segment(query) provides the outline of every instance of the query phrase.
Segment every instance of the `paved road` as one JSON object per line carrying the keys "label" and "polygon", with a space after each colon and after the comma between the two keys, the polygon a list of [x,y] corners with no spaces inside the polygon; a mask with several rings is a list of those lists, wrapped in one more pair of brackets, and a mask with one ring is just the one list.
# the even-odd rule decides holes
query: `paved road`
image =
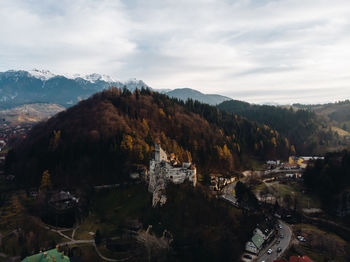
{"label": "paved road", "polygon": [[[279,219],[279,224],[281,224],[283,229],[279,229],[279,233],[278,236],[283,233],[284,237],[285,238],[277,238],[281,241],[280,242],[279,244],[275,244],[276,240],[273,241],[270,245],[260,252],[260,253],[256,261],[260,262],[263,261],[268,262],[272,262],[280,257],[288,247],[292,237],[292,231],[290,227],[285,223],[280,220]],[[273,251],[271,254],[267,254],[267,252],[270,247]],[[282,247],[282,251],[278,253],[277,251],[278,247]]]}

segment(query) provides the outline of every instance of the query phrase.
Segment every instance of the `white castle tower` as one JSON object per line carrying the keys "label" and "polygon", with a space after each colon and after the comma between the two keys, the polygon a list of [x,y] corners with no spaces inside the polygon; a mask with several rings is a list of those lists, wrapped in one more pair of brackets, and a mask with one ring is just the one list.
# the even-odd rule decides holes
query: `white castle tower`
{"label": "white castle tower", "polygon": [[187,180],[193,183],[193,186],[196,186],[197,181],[196,170],[195,166],[191,163],[183,163],[182,166],[173,166],[168,159],[167,154],[161,147],[158,142],[155,146],[155,152],[154,159],[150,160],[149,173],[149,183],[148,188],[149,192],[153,193],[153,206],[155,206],[159,203],[161,205],[165,204],[166,200],[165,190],[167,183],[171,182],[176,184],[180,184]]}

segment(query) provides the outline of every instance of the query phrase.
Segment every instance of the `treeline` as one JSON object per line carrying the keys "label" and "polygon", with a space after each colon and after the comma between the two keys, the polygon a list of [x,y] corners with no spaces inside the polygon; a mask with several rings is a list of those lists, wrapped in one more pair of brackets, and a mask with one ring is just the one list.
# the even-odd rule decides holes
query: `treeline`
{"label": "treeline", "polygon": [[319,118],[315,113],[307,109],[302,109],[294,111],[293,108],[288,108],[290,109],[275,106],[261,105],[254,105],[244,102],[232,100],[233,101],[226,101],[218,105],[219,109],[239,115],[253,121],[256,121],[264,124],[276,130],[283,136],[287,137],[291,144],[293,144],[298,154],[312,154],[317,153],[318,149],[321,147],[329,146],[337,143],[337,139],[336,134],[332,132],[330,128],[327,127],[326,123]]}
{"label": "treeline", "polygon": [[339,205],[343,205],[342,200],[343,202],[342,196],[347,196],[343,194],[343,193],[350,188],[350,151],[342,151],[344,152],[330,153],[326,155],[324,160],[320,160],[316,161],[314,165],[309,166],[304,174],[304,182],[307,187],[313,192],[317,194],[320,198],[324,206],[325,210],[328,210],[334,213],[339,206]]}
{"label": "treeline", "polygon": [[19,181],[28,185],[39,185],[43,170],[48,170],[52,175],[54,185],[75,185],[83,180],[94,183],[111,183],[126,179],[131,171],[141,165],[147,166],[153,151],[155,142],[159,141],[168,153],[173,152],[180,161],[192,161],[196,164],[200,172],[231,172],[242,167],[242,157],[248,155],[262,158],[287,157],[292,149],[290,143],[276,131],[268,127],[222,111],[214,107],[189,99],[186,103],[146,89],[136,90],[132,93],[125,89],[111,89],[96,94],[48,120],[37,125],[31,130],[26,139],[12,150],[8,156],[6,166],[7,170],[14,173]]}
{"label": "treeline", "polygon": [[144,225],[152,224],[154,230],[159,232],[159,236],[163,232],[164,228],[171,232],[174,236],[174,241],[172,244],[172,248],[165,261],[238,261],[245,244],[249,239],[254,228],[263,218],[263,214],[253,213],[247,214],[233,207],[229,204],[223,201],[219,201],[206,195],[200,186],[194,189],[191,185],[186,183],[181,185],[170,184],[167,190],[167,194],[168,200],[164,207],[150,210],[150,213],[146,212],[143,218]]}

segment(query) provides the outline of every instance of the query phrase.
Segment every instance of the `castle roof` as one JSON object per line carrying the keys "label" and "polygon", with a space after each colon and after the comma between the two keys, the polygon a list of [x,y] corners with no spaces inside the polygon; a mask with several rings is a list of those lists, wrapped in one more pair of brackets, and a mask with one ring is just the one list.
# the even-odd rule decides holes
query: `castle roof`
{"label": "castle roof", "polygon": [[26,258],[21,261],[24,262],[68,262],[70,261],[69,257],[65,256],[64,256],[63,252],[60,252],[56,249],[52,249],[41,253],[26,257]]}

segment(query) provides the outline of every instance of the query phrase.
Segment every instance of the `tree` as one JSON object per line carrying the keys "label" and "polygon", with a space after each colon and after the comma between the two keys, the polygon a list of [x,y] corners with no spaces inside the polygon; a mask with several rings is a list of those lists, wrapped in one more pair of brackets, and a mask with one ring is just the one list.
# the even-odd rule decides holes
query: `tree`
{"label": "tree", "polygon": [[101,230],[97,229],[95,235],[94,240],[95,238],[95,244],[98,245],[101,243],[101,236],[100,231]]}
{"label": "tree", "polygon": [[210,175],[208,171],[206,171],[202,173],[202,183],[205,185],[210,185],[211,181]]}
{"label": "tree", "polygon": [[42,173],[42,177],[40,186],[39,190],[42,192],[46,192],[52,189],[52,187],[51,176],[48,170],[46,170]]}
{"label": "tree", "polygon": [[59,144],[61,135],[61,131],[59,130],[54,130],[53,132],[53,136],[51,137],[49,145],[49,149],[52,151],[55,151],[57,148]]}
{"label": "tree", "polygon": [[274,212],[278,211],[280,208],[279,204],[277,200],[278,199],[275,200],[274,209],[273,207]]}
{"label": "tree", "polygon": [[293,145],[291,145],[290,150],[292,155],[295,155],[296,153],[295,146]]}
{"label": "tree", "polygon": [[22,204],[18,195],[12,195],[12,196],[8,205],[3,208],[3,212],[0,215],[0,226],[7,227],[8,227],[15,225],[17,229],[23,219],[24,208]]}
{"label": "tree", "polygon": [[245,192],[246,194],[247,189],[245,185],[240,181],[238,181],[235,187],[236,199],[237,197],[238,202],[241,202],[243,199]]}
{"label": "tree", "polygon": [[290,208],[290,207],[292,203],[292,199],[291,195],[287,194],[283,197],[283,201],[284,203],[286,208]]}

